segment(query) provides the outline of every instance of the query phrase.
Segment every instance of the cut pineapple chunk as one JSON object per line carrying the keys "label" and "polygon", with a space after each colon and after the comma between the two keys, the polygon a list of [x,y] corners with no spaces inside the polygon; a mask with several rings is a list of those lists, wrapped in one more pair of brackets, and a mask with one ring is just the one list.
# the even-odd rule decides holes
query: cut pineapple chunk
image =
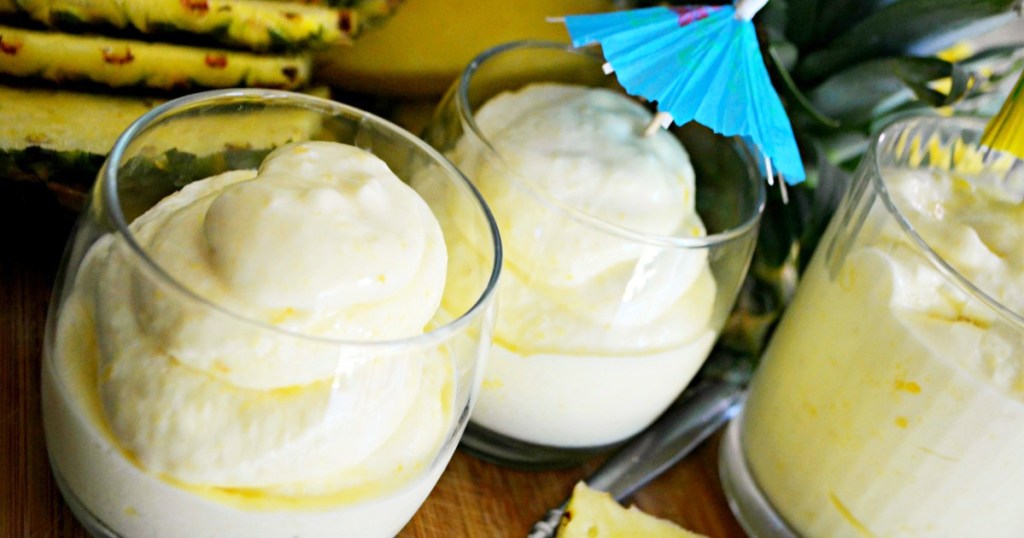
{"label": "cut pineapple chunk", "polygon": [[608,493],[592,490],[581,482],[576,485],[557,534],[559,538],[704,538],[699,535],[688,531],[669,521],[646,514],[634,506],[627,509],[618,504]]}

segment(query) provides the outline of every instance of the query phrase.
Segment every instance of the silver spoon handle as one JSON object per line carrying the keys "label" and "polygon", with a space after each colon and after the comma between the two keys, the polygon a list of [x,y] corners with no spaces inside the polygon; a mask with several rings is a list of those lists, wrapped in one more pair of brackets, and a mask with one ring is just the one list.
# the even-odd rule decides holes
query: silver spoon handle
{"label": "silver spoon handle", "polygon": [[[715,380],[696,387],[678,403],[665,412],[657,421],[623,447],[585,480],[589,487],[609,493],[620,502],[661,474],[684,457],[736,414],[740,409],[745,398],[744,388],[737,383]],[[567,504],[566,503],[548,512],[530,531],[528,538],[551,538],[557,530],[558,522]]]}

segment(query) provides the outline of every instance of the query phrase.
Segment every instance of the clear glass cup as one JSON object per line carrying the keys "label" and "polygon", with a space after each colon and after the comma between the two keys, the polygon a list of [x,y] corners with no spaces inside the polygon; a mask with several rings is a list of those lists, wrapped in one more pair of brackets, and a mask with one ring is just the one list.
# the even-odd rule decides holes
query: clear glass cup
{"label": "clear glass cup", "polygon": [[[481,394],[461,446],[486,459],[511,466],[536,468],[568,466],[617,445],[646,427],[676,399],[706,358],[730,310],[749,263],[764,202],[764,183],[745,145],[694,124],[671,131],[687,149],[696,177],[696,208],[707,233],[648,234],[602,215],[595,197],[553,195],[544,185],[554,172],[543,169],[563,165],[545,155],[548,148],[518,156],[500,152],[478,123],[477,111],[496,95],[534,83],[561,83],[624,93],[602,69],[602,60],[595,52],[547,42],[514,42],[491,49],[474,59],[444,98],[423,136],[457,165],[481,191],[497,219],[506,253],[495,338]],[[629,127],[639,135],[645,126],[642,118]],[[619,203],[627,213],[647,206]],[[604,156],[580,158],[587,167]],[[621,176],[608,181],[631,181]]]}
{"label": "clear glass cup", "polygon": [[[428,145],[400,128],[355,108],[307,95],[271,90],[224,90],[190,95],[159,106],[135,122],[119,139],[105,163],[67,249],[47,324],[42,380],[44,429],[54,475],[71,510],[93,535],[106,537],[167,536],[393,536],[406,524],[430,492],[453,454],[477,395],[490,340],[501,251],[496,225],[478,193],[459,171]],[[208,221],[210,211],[193,216],[182,202],[172,218],[160,222],[146,212],[160,200],[199,200],[223,191],[196,191],[196,180],[227,172],[256,169],[271,150],[288,142],[337,141],[371,152],[420,195],[440,222],[447,259],[447,278],[437,311],[428,306],[423,332],[383,339],[331,336],[380,312],[372,305],[322,330],[294,321],[313,311],[291,306],[267,314],[209,282],[187,277],[211,250],[177,264],[175,257],[189,254],[179,232]],[[295,244],[300,235],[318,232],[297,224],[305,215],[260,234],[254,248]],[[295,261],[323,241],[312,241],[260,259],[268,266],[311,270],[322,258]],[[314,274],[297,270],[291,283],[274,278],[263,292],[272,296]],[[343,263],[313,268],[316,278],[345,278]],[[325,194],[314,212],[329,214],[338,206]],[[267,243],[277,230],[290,236]]]}
{"label": "clear glass cup", "polygon": [[752,536],[980,536],[1018,536],[1024,526],[1024,394],[1020,374],[1024,353],[1024,326],[1019,231],[1024,214],[1024,169],[1012,156],[978,147],[984,124],[978,120],[916,117],[887,127],[871,145],[766,350],[751,385],[744,411],[728,428],[721,452],[721,476],[734,513]]}

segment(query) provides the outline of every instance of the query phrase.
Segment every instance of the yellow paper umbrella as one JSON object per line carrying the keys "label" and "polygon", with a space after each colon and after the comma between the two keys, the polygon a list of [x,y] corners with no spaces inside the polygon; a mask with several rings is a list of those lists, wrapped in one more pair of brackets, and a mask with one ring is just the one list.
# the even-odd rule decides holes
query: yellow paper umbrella
{"label": "yellow paper umbrella", "polygon": [[1000,110],[988,123],[981,139],[981,144],[995,150],[1005,151],[1014,155],[1019,159],[1024,159],[1024,71],[1021,75]]}

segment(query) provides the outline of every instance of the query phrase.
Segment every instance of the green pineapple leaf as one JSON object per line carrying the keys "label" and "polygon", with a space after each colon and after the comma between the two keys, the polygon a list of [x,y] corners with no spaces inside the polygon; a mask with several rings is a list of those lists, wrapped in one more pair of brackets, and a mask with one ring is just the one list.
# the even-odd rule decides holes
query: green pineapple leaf
{"label": "green pineapple leaf", "polygon": [[820,10],[818,20],[811,23],[810,27],[816,30],[814,44],[819,45],[846,31],[850,27],[898,0],[823,0],[824,7]]}
{"label": "green pineapple leaf", "polygon": [[816,108],[795,83],[790,75],[778,45],[774,44],[768,46],[768,59],[771,65],[776,69],[782,84],[783,94],[789,98],[811,118],[826,127],[840,127],[840,121],[830,117]]}
{"label": "green pineapple leaf", "polygon": [[785,29],[786,35],[799,49],[811,44],[814,39],[814,27],[819,16],[822,2],[818,0],[785,0],[785,5],[775,6],[773,1],[766,5],[773,7],[780,7],[784,9],[786,25]]}
{"label": "green pineapple leaf", "polygon": [[1008,78],[1016,77],[1024,65],[1024,42],[1020,42],[1009,45],[1002,45],[988,48],[978,52],[958,63],[970,71],[982,75],[975,85],[968,91],[967,102],[979,96],[983,96],[995,86]]}
{"label": "green pineapple leaf", "polygon": [[900,0],[883,7],[847,30],[823,48],[813,51],[802,60],[793,75],[801,83],[820,81],[856,63],[879,57],[908,54],[923,55],[933,54],[953,44],[964,36],[978,34],[1006,22],[1013,16],[1009,10],[1019,4],[1019,0]]}
{"label": "green pineapple leaf", "polygon": [[[819,46],[880,9],[898,0],[771,0],[759,15],[759,24],[780,31],[802,49]],[[769,34],[774,40],[777,34]]]}
{"label": "green pineapple leaf", "polygon": [[[866,61],[834,75],[809,92],[808,97],[814,109],[847,125],[862,126],[869,124],[872,118],[882,115],[915,98],[931,106],[947,106],[966,96],[972,76],[959,65],[932,57],[908,57],[904,56]],[[930,86],[935,80],[950,78],[950,90],[946,94]]]}

